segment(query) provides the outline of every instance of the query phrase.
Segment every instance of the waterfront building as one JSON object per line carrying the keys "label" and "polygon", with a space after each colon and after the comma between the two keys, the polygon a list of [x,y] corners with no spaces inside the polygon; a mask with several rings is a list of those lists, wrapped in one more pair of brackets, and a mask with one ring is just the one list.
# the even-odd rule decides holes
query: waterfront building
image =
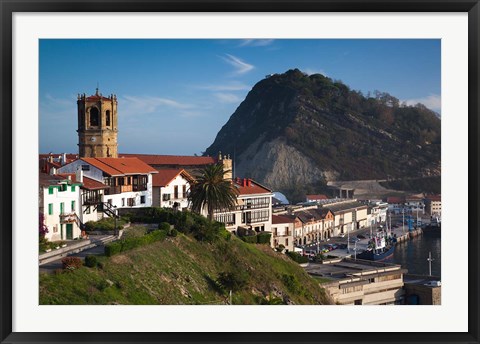
{"label": "waterfront building", "polygon": [[333,236],[338,236],[343,234],[347,235],[347,233],[367,226],[368,206],[364,204],[357,201],[351,202],[344,202],[336,204],[330,205],[325,205],[324,207],[332,212],[334,219]]}
{"label": "waterfront building", "polygon": [[405,303],[408,305],[441,305],[441,283],[438,277],[430,276],[412,275],[406,274],[404,277]]}
{"label": "waterfront building", "polygon": [[152,197],[152,206],[168,208],[175,208],[180,210],[187,209],[189,205],[188,202],[188,195],[193,178],[190,174],[183,169],[162,169],[157,171],[153,176]]}
{"label": "waterfront building", "polygon": [[392,214],[400,214],[404,211],[405,207],[405,198],[401,197],[388,197],[387,199],[388,207],[388,211]]}
{"label": "waterfront building", "polygon": [[405,207],[406,213],[413,214],[417,214],[421,215],[425,214],[425,205],[424,201],[423,196],[416,195],[412,195],[405,198]]}
{"label": "waterfront building", "polygon": [[348,258],[327,260],[322,263],[311,263],[305,268],[306,272],[315,277],[322,278],[320,284],[331,298],[334,303],[344,305],[397,305],[405,303],[405,296],[403,276],[407,271],[399,265],[371,261],[359,260]]}
{"label": "waterfront building", "polygon": [[441,195],[430,195],[425,198],[426,211],[430,216],[437,217],[441,217],[442,209],[441,199]]}
{"label": "waterfront building", "polygon": [[317,202],[319,201],[326,200],[329,198],[326,195],[322,194],[316,194],[314,195],[306,195],[306,202]]}
{"label": "waterfront building", "polygon": [[367,220],[367,225],[373,225],[383,223],[386,221],[387,217],[388,207],[388,203],[383,202],[379,201],[373,201],[375,202],[370,202],[366,203],[368,207]]}
{"label": "waterfront building", "polygon": [[303,208],[302,210],[298,210],[292,213],[300,220],[296,225],[301,224],[301,228],[296,227],[296,243],[300,245],[304,245],[325,240],[333,236],[334,216],[330,209],[320,208],[307,209]]}

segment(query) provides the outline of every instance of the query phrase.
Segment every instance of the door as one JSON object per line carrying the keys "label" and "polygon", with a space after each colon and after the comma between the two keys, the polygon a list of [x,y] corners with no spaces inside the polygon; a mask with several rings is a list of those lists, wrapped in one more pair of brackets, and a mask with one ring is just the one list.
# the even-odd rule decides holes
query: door
{"label": "door", "polygon": [[69,240],[73,240],[73,224],[66,224],[66,239]]}

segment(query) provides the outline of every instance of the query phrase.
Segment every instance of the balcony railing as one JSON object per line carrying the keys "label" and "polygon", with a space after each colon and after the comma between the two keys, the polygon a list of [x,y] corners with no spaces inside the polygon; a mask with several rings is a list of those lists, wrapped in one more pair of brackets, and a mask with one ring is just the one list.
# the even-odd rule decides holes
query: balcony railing
{"label": "balcony railing", "polygon": [[[105,190],[105,195],[120,194],[118,193],[130,192],[134,191],[133,186],[134,185],[123,185],[119,186],[112,186]],[[139,191],[141,190],[136,190]]]}

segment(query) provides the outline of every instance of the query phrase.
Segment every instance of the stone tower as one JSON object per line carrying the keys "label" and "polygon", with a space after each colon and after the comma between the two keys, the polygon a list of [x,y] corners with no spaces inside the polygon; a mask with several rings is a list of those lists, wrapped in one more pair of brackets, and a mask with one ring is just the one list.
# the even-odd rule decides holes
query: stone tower
{"label": "stone tower", "polygon": [[224,178],[227,179],[231,180],[232,178],[233,171],[232,168],[232,160],[231,160],[229,155],[223,155],[223,157],[220,151],[219,154],[218,161],[223,164]]}
{"label": "stone tower", "polygon": [[117,142],[117,125],[118,121],[117,110],[117,96],[112,94],[108,98],[99,93],[97,87],[95,95],[87,96],[85,94],[79,95],[77,99],[78,117],[79,157],[118,157]]}

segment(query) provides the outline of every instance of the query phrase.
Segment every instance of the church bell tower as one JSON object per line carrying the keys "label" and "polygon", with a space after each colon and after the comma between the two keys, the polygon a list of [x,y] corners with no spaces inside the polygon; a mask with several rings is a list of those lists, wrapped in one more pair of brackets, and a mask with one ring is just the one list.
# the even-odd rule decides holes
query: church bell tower
{"label": "church bell tower", "polygon": [[95,95],[87,96],[84,94],[78,96],[77,101],[78,117],[79,157],[118,157],[117,144],[117,136],[118,130],[117,125],[118,121],[117,110],[117,96],[112,94],[108,97],[105,97],[99,92],[97,87]]}

